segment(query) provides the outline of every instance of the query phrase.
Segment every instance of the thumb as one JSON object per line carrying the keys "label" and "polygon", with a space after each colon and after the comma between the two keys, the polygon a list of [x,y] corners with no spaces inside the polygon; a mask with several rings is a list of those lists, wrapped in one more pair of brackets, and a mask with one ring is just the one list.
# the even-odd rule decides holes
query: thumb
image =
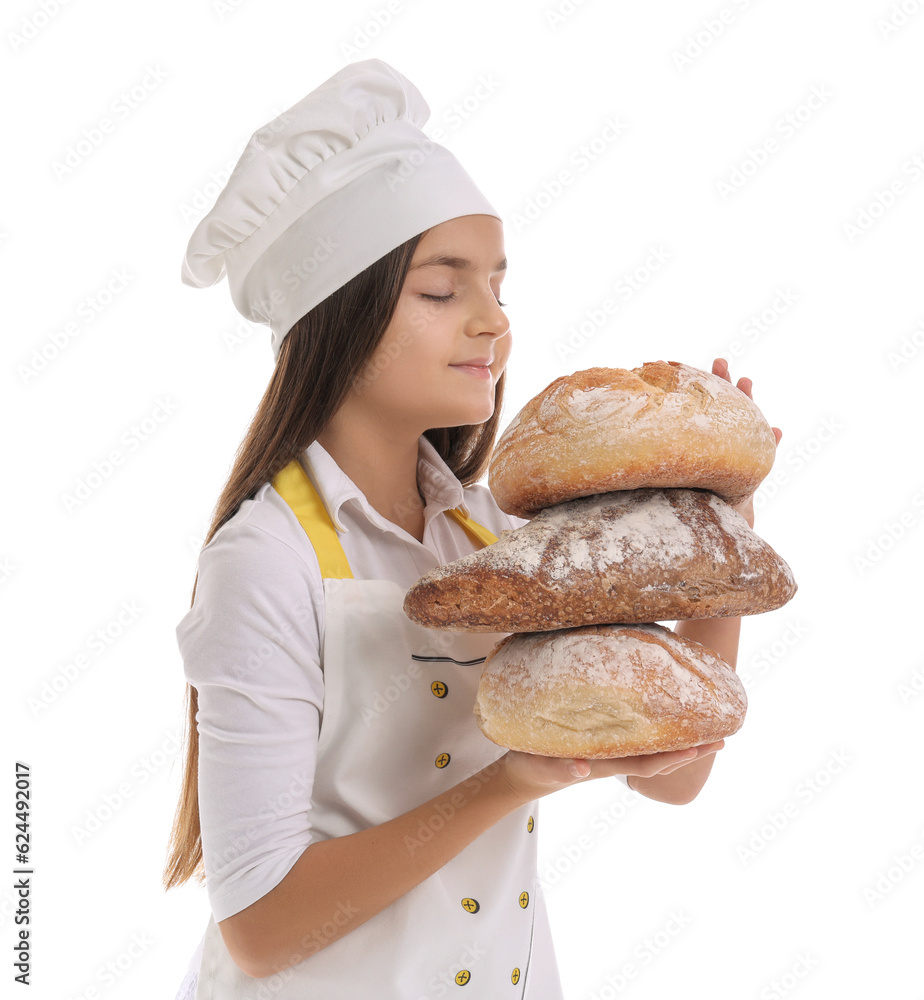
{"label": "thumb", "polygon": [[570,774],[576,778],[586,778],[591,772],[591,766],[587,760],[581,759],[572,759],[568,765],[568,770]]}

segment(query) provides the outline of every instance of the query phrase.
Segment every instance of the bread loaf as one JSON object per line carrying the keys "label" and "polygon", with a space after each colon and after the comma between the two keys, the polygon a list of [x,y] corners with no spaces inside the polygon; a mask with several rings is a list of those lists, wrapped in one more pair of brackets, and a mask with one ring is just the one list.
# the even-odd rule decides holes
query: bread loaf
{"label": "bread loaf", "polygon": [[747,703],[743,686],[734,671],[711,650],[656,624],[630,626],[606,625],[507,636],[496,645],[485,661],[474,710],[480,729],[489,740],[509,749],[553,757],[608,758],[677,750],[719,740],[737,731],[743,723]]}
{"label": "bread loaf", "polygon": [[791,598],[797,589],[790,568],[766,542],[753,532],[743,517],[711,492],[681,489],[640,489],[583,497],[541,510],[528,524],[504,533],[496,543],[431,570],[408,590],[403,604],[406,614],[421,625],[453,631],[496,632],[533,632],[602,623],[630,623],[757,614],[778,608]]}
{"label": "bread loaf", "polygon": [[729,503],[739,503],[754,491],[773,466],[776,444],[772,430],[754,401],[724,378],[680,363],[657,361],[632,370],[592,368],[556,379],[522,408],[496,443],[489,470],[489,487],[502,511],[526,518],[543,509],[581,496],[646,487],[710,489]]}

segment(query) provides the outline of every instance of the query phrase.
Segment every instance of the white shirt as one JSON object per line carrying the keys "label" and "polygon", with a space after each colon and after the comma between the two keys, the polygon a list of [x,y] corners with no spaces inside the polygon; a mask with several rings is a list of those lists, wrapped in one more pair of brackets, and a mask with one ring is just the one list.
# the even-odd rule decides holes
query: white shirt
{"label": "white shirt", "polygon": [[[198,690],[199,766],[199,808],[207,889],[214,920],[221,921],[260,899],[283,879],[311,841],[310,804],[323,695],[320,655],[324,637],[323,600],[293,604],[293,592],[324,593],[316,551],[285,503],[268,482],[223,525],[200,553],[196,601],[175,630],[188,682]],[[423,542],[378,513],[317,440],[305,451],[306,469],[338,532],[355,579],[388,579],[408,588],[427,571],[472,552],[472,540],[454,518],[436,516],[456,506],[497,535],[529,522],[501,511],[485,485],[463,487],[424,435],[419,438],[418,481],[425,498]]]}

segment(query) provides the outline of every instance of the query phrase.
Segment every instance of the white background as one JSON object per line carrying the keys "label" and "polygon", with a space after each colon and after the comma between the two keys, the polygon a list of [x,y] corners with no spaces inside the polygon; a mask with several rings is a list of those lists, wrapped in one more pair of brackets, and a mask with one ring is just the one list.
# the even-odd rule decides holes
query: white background
{"label": "white background", "polygon": [[[172,998],[209,915],[203,887],[163,893],[159,879],[178,788],[184,682],[173,629],[188,607],[197,550],[235,451],[273,367],[268,333],[235,313],[225,284],[202,292],[180,284],[184,246],[250,134],[355,58],[381,57],[414,81],[432,106],[431,122],[504,216],[510,271],[502,292],[515,333],[503,423],[556,376],[592,366],[628,367],[663,358],[707,368],[718,354],[730,359],[733,377],[751,376],[757,405],[783,433],[775,468],[759,493],[756,528],[791,565],[801,589],[784,609],[744,621],[739,667],[751,700],[746,724],[721,753],[703,794],[685,808],[654,803],[599,781],[545,799],[540,824],[543,873],[567,998],[920,997],[924,822],[920,773],[924,670],[918,630],[924,481],[921,459],[924,305],[922,297],[924,12],[915,0],[859,2],[534,2],[400,3],[174,0],[142,5],[103,0],[16,2],[4,6],[2,265],[7,313],[2,385],[6,480],[2,543],[2,615],[13,646],[6,658],[3,867],[13,871],[13,761],[29,762],[33,779],[33,994],[39,997]],[[12,981],[13,874],[0,879],[3,979]],[[590,315],[627,279],[617,309],[596,324]],[[75,506],[64,499],[90,478],[97,486]],[[91,477],[115,450],[120,463]]]}

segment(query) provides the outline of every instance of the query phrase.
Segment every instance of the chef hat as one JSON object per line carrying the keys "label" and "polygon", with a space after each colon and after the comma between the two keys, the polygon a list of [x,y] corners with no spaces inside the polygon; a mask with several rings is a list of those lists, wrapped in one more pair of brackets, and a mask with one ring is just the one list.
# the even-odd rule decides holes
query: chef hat
{"label": "chef hat", "polygon": [[199,222],[190,239],[182,269],[182,282],[199,288],[217,283],[226,273],[235,308],[247,319],[271,326],[274,357],[292,325],[312,308],[381,257],[418,233],[452,218],[472,214],[499,215],[450,151],[430,140],[421,129],[431,112],[419,90],[404,76],[380,59],[367,59],[344,67],[288,110],[253,134],[209,213]]}

